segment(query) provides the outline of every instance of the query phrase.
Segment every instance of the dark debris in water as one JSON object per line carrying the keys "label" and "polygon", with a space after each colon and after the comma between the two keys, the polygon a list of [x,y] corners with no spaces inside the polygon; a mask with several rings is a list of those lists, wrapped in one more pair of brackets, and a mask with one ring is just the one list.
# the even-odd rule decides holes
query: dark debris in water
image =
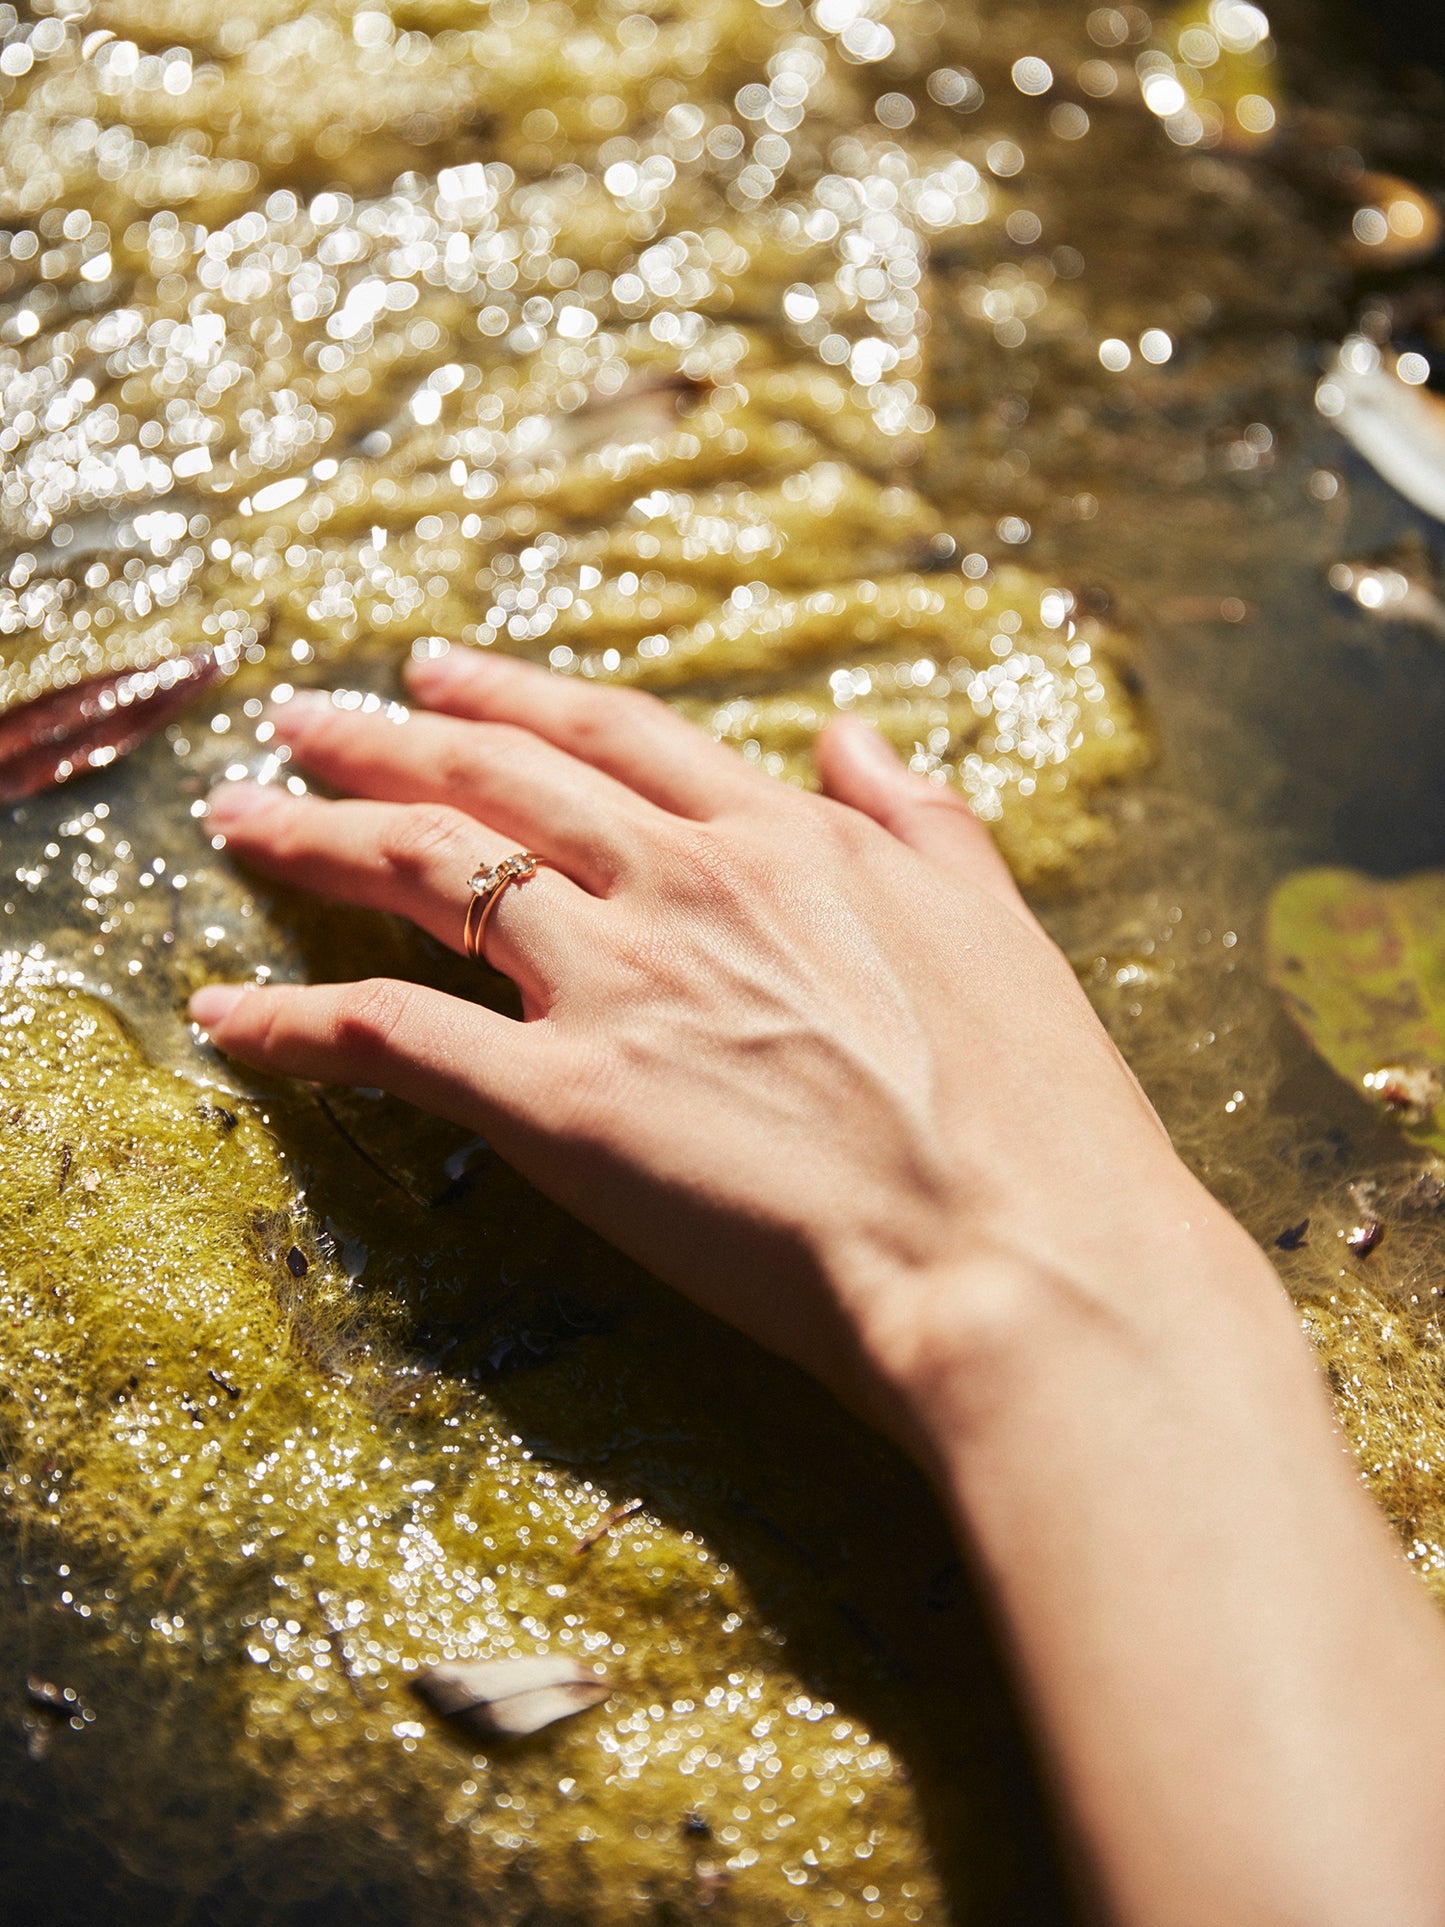
{"label": "dark debris in water", "polygon": [[30,1759],[38,1761],[47,1757],[54,1735],[67,1728],[78,1733],[94,1721],[95,1715],[83,1702],[75,1688],[58,1685],[47,1679],[36,1676],[26,1681],[25,1698],[31,1712],[26,1721],[27,1734],[26,1745]]}
{"label": "dark debris in water", "polygon": [[1379,1245],[1385,1237],[1385,1226],[1378,1218],[1367,1217],[1344,1234],[1347,1247],[1356,1257],[1367,1258]]}
{"label": "dark debris in water", "polygon": [[591,1528],[577,1540],[573,1548],[574,1557],[584,1555],[602,1540],[614,1527],[641,1510],[643,1502],[639,1499],[633,1499],[610,1510]]}

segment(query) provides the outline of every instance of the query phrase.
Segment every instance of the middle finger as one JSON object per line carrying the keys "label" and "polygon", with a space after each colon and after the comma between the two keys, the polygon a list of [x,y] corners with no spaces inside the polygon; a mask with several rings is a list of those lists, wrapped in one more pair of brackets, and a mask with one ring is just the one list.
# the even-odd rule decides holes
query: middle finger
{"label": "middle finger", "polygon": [[519,727],[455,719],[424,712],[398,713],[352,707],[346,697],[306,691],[272,710],[276,733],[307,772],[348,795],[396,803],[442,803],[474,815],[504,836],[553,860],[593,894],[607,895],[661,823],[663,813],[621,783]]}

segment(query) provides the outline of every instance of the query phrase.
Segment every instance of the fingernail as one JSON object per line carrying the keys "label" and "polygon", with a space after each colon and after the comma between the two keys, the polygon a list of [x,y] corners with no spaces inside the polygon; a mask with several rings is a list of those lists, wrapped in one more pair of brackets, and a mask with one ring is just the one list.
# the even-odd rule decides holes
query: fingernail
{"label": "fingernail", "polygon": [[207,817],[218,825],[233,825],[256,813],[269,800],[262,786],[250,781],[231,781],[220,785],[207,796]]}
{"label": "fingernail", "polygon": [[195,992],[189,1000],[189,1013],[193,1022],[203,1029],[213,1029],[224,1021],[247,991],[247,987],[232,985],[209,985]]}

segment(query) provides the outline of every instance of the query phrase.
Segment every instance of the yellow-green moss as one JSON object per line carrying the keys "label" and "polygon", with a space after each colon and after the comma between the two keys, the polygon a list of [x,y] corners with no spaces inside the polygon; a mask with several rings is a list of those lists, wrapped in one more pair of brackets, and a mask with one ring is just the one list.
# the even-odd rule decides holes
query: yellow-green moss
{"label": "yellow-green moss", "polygon": [[[837,1421],[765,1361],[739,1385],[728,1342],[613,1264],[500,1171],[486,1171],[472,1200],[416,1204],[394,1189],[347,1200],[375,1176],[336,1135],[327,1191],[352,1225],[384,1224],[389,1250],[353,1282],[277,1153],[296,1118],[148,1067],[109,1010],[13,958],[0,999],[0,1091],[8,1164],[0,1217],[0,1429],[9,1567],[29,1608],[0,1619],[0,1696],[49,1750],[30,1776],[152,1882],[197,1894],[233,1881],[268,1907],[383,1883],[418,1921],[439,1908],[476,1922],[689,1917],[726,1891],[727,1918],[752,1923],[857,1917],[864,1886],[899,1920],[943,1918],[922,1824],[931,1805],[955,1857],[986,1810],[997,1756],[978,1753],[999,1698],[960,1638],[949,1551],[913,1484],[862,1438],[842,1448],[868,1515],[851,1519],[846,1490],[769,1497],[762,1464],[807,1453],[806,1430]],[[443,1658],[546,1649],[606,1662],[617,1691],[600,1710],[484,1758],[443,1730],[406,1690],[409,1673]],[[914,1730],[926,1804],[862,1709],[896,1719],[898,1680],[924,1666],[981,1722],[973,1741]],[[440,1192],[453,1134],[356,1112],[346,1122],[386,1157],[402,1134]],[[87,1717],[74,1732],[22,1698],[27,1675],[73,1688]],[[834,1704],[812,1675],[809,1654],[843,1644],[852,1704]],[[645,1503],[586,1553],[575,1544],[620,1499]],[[891,1487],[892,1520],[872,1509]]]}

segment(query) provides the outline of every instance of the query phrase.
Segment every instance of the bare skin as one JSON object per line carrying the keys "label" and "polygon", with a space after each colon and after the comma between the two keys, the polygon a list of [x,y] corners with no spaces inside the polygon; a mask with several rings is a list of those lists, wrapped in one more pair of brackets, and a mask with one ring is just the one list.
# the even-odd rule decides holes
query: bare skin
{"label": "bare skin", "polygon": [[1129,1927],[1422,1927],[1445,1919],[1445,1633],[1348,1462],[1290,1306],[1262,1253],[1180,1164],[1157,1118],[978,824],[958,799],[909,774],[861,724],[836,723],[818,750],[825,797],[804,796],[761,776],[649,698],[562,680],[509,660],[456,652],[412,667],[419,711],[400,721],[299,697],[274,715],[297,764],[345,800],[228,784],[211,799],[214,827],[255,870],[329,896],[401,913],[459,949],[469,872],[523,847],[555,864],[505,892],[488,927],[488,955],[521,989],[523,1022],[399,982],[200,991],[191,1012],[225,1052],[277,1072],[388,1089],[478,1130],[542,1189],[704,1306],[811,1371],[915,1454],[938,1484],[997,1613],[1078,1846],[1084,1904]]}

